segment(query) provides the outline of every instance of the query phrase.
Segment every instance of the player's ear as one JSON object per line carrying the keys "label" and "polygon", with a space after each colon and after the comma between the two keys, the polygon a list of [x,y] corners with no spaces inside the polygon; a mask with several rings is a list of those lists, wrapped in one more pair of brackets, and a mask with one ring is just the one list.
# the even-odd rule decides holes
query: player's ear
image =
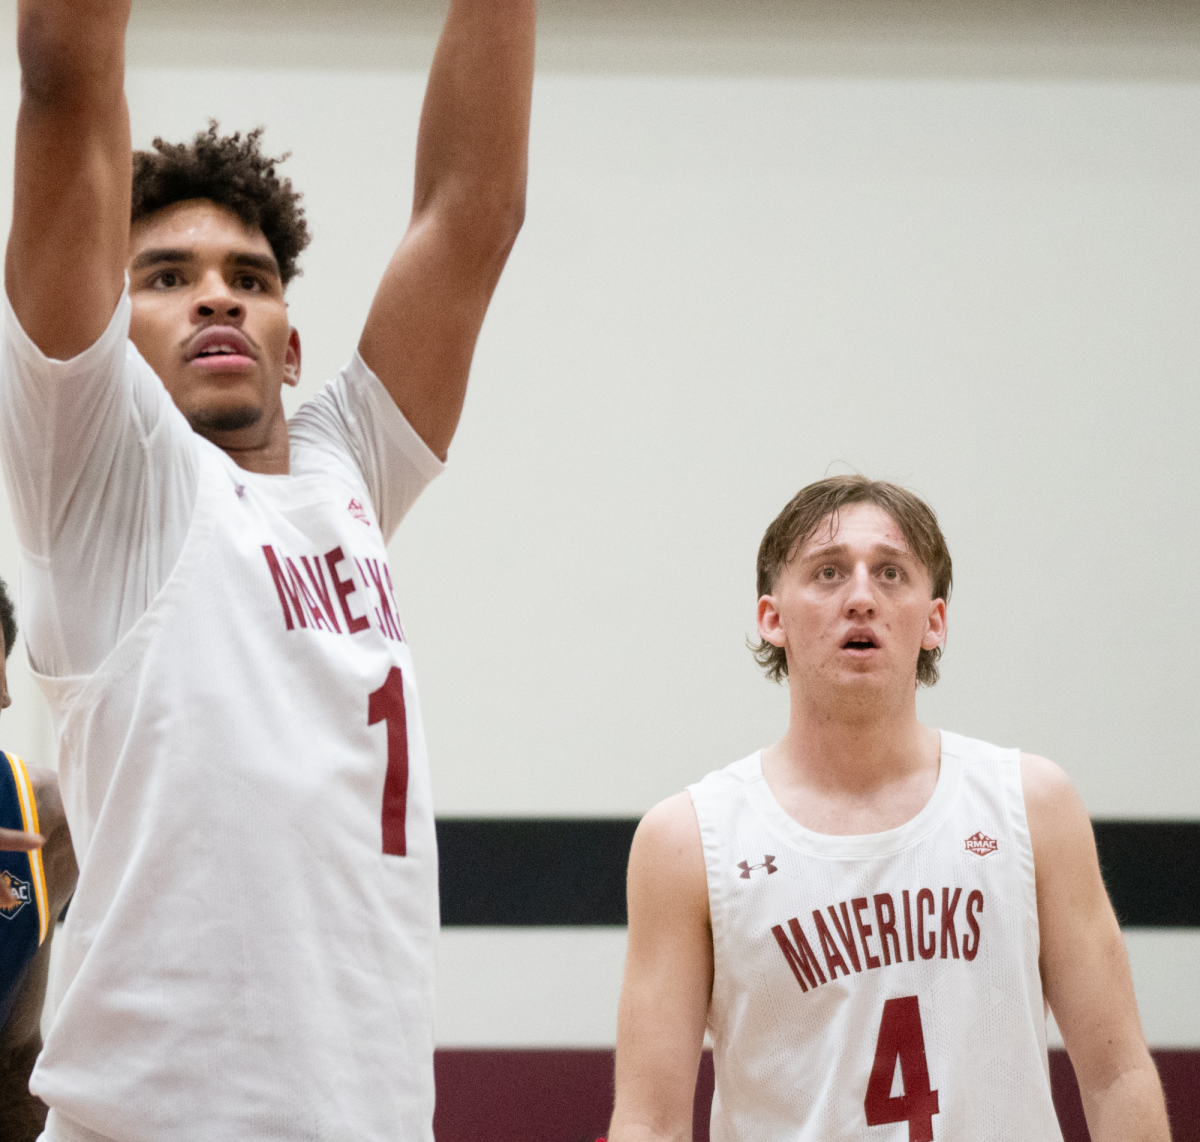
{"label": "player's ear", "polygon": [[785,639],[782,629],[779,611],[773,596],[765,595],[759,598],[757,606],[757,627],[760,638],[765,641],[778,647],[784,647]]}
{"label": "player's ear", "polygon": [[301,349],[299,333],[294,327],[290,327],[284,366],[284,383],[294,387],[299,383],[301,367]]}
{"label": "player's ear", "polygon": [[925,633],[922,639],[921,645],[923,649],[932,650],[943,645],[946,637],[947,625],[947,618],[946,605],[944,599],[937,599],[932,602]]}

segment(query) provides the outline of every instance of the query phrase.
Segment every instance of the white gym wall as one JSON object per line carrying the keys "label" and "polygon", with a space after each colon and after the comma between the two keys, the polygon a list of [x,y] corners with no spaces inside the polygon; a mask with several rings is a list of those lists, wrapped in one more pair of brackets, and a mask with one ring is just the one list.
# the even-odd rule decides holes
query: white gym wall
{"label": "white gym wall", "polygon": [[[482,333],[465,414],[448,469],[412,512],[392,547],[406,629],[415,648],[440,815],[635,816],[693,779],[774,739],[785,724],[786,692],[763,681],[743,643],[753,624],[755,547],[767,523],[802,484],[850,468],[913,486],[938,509],[956,565],[942,683],[920,700],[931,723],[1048,755],[1065,765],[1093,815],[1200,818],[1200,600],[1194,583],[1200,563],[1200,9],[1153,0],[803,3],[792,0],[545,0],[535,101],[527,221]],[[314,240],[290,300],[304,343],[305,396],[351,353],[375,283],[407,219],[418,108],[442,6],[419,4],[136,0],[128,86],[136,145],[189,136],[213,115],[228,129],[267,125],[266,147],[295,154],[284,169],[305,193]],[[623,933],[458,930],[444,937],[441,1041],[456,1044],[611,1044]],[[1166,991],[1163,967],[1187,959],[1194,980],[1200,941],[1193,932],[1128,933],[1152,1044],[1200,1047],[1200,995]],[[49,723],[17,653],[0,740],[35,763],[51,760]],[[10,165],[18,91],[9,0],[0,58],[0,156]],[[0,575],[16,580],[16,538],[0,510]]]}

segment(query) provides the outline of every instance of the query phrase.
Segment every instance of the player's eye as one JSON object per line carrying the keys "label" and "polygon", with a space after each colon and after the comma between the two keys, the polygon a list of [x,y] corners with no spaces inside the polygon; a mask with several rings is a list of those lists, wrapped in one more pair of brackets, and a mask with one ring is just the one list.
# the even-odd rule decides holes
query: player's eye
{"label": "player's eye", "polygon": [[833,581],[837,575],[836,569],[831,566],[827,566],[820,569],[817,576],[824,581]]}
{"label": "player's eye", "polygon": [[249,291],[256,292],[260,291],[264,288],[263,284],[259,278],[250,274],[243,274],[237,279],[236,284],[238,288]]}
{"label": "player's eye", "polygon": [[888,567],[884,569],[883,574],[884,579],[890,582],[895,582],[899,580],[901,576],[899,570],[894,567]]}
{"label": "player's eye", "polygon": [[175,288],[182,283],[182,278],[176,270],[170,269],[164,269],[155,274],[151,279],[149,283],[152,288],[165,290]]}

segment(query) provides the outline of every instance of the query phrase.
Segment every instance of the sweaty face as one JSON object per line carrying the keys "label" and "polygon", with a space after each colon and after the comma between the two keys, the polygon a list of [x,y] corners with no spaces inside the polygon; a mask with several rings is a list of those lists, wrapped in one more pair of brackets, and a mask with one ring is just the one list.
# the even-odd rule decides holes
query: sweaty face
{"label": "sweaty face", "polygon": [[270,246],[262,232],[245,225],[234,213],[205,199],[175,203],[137,222],[132,229],[129,266],[132,307],[131,338],[196,431],[225,446],[255,446],[282,416],[281,384],[296,384],[299,376],[299,339],[289,325],[281,278]]}
{"label": "sweaty face", "polygon": [[843,508],[836,519],[828,515],[780,574],[773,594],[759,600],[759,631],[766,640],[786,649],[792,685],[833,687],[868,692],[875,688],[914,689],[919,651],[940,645],[945,633],[945,602],[931,599],[931,581],[927,569],[909,550],[901,529],[887,513],[874,504],[862,503]]}

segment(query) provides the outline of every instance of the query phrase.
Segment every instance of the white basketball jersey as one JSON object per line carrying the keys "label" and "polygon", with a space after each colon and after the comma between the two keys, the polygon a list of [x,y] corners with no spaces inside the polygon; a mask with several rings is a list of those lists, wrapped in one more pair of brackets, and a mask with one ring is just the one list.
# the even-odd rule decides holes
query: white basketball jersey
{"label": "white basketball jersey", "polygon": [[199,482],[192,523],[177,563],[151,605],[93,676],[40,679],[56,714],[62,787],[82,873],[60,944],[60,1005],[31,1085],[52,1107],[46,1137],[57,1142],[213,1142],[218,1139],[330,1142],[432,1142],[434,953],[438,926],[437,855],[426,753],[409,648],[397,619],[384,542],[362,477],[348,466],[316,457],[302,473],[275,477],[244,471],[219,449],[198,440]]}
{"label": "white basketball jersey", "polygon": [[715,966],[710,1019],[717,1082],[710,1129],[716,1142],[1062,1142],[1050,1090],[1033,863],[1017,753],[943,731],[940,775],[929,803],[900,828],[869,836],[828,836],[803,828],[778,805],[762,776],[760,754],[746,758],[689,787],[699,820],[707,871]]}

